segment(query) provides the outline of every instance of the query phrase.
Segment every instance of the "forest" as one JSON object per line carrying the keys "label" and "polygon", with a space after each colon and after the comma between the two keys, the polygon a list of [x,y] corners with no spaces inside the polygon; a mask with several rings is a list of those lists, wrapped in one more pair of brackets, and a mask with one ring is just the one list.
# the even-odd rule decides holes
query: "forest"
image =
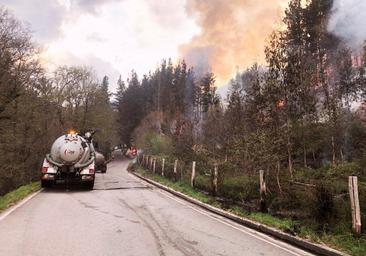
{"label": "forest", "polygon": [[[248,172],[260,169],[270,169],[293,178],[296,169],[317,169],[326,167],[333,168],[348,163],[357,163],[362,164],[365,159],[365,109],[366,89],[365,85],[366,49],[355,52],[339,39],[327,32],[326,25],[332,2],[313,0],[303,7],[300,1],[291,1],[287,9],[283,22],[286,27],[284,31],[274,31],[265,50],[267,65],[263,66],[256,64],[235,76],[230,82],[230,90],[226,98],[216,94],[215,73],[198,74],[183,61],[173,64],[170,60],[162,62],[160,67],[139,79],[133,70],[126,84],[120,79],[115,99],[118,112],[118,132],[122,141],[130,144],[132,140],[141,147],[156,153],[173,153],[184,159],[196,154],[204,155],[209,159],[223,159]],[[162,141],[162,145],[172,148],[155,148],[154,143],[150,143],[152,138]]]}
{"label": "forest", "polygon": [[[28,182],[38,179],[40,164],[54,139],[69,129],[75,129],[81,133],[89,129],[98,130],[96,137],[102,152],[108,155],[115,145],[134,145],[143,150],[145,154],[167,158],[170,168],[175,158],[179,160],[182,180],[186,178],[191,161],[197,161],[197,188],[210,192],[209,178],[215,165],[219,166],[219,186],[218,195],[250,210],[256,209],[258,198],[258,170],[265,170],[269,190],[267,211],[276,216],[302,219],[311,223],[315,219],[318,230],[330,232],[350,224],[347,179],[349,175],[358,175],[360,182],[360,197],[363,224],[365,223],[366,183],[366,49],[352,49],[343,41],[327,31],[327,23],[332,5],[332,0],[310,0],[304,5],[302,0],[291,0],[286,10],[282,29],[272,33],[265,49],[266,65],[254,64],[242,72],[238,72],[230,81],[228,95],[218,95],[215,74],[211,72],[200,73],[183,61],[163,60],[160,65],[147,74],[140,77],[133,69],[128,77],[118,79],[116,92],[112,94],[109,89],[108,75],[99,80],[91,67],[75,67],[61,66],[51,73],[47,72],[39,57],[40,52],[32,40],[30,31],[5,9],[0,9],[0,167],[0,195]],[[296,226],[292,232],[298,232]]]}
{"label": "forest", "polygon": [[[179,180],[185,184],[190,184],[192,161],[196,161],[196,189],[212,194],[224,201],[224,207],[239,207],[249,212],[263,210],[274,216],[296,220],[286,231],[309,238],[311,230],[328,242],[329,234],[339,237],[329,243],[343,244],[354,255],[364,255],[364,246],[345,245],[351,235],[351,213],[348,190],[348,175],[358,176],[362,224],[366,221],[365,209],[366,201],[366,85],[366,43],[363,49],[353,50],[343,41],[327,31],[327,23],[331,11],[332,1],[320,0],[307,1],[305,5],[299,0],[292,0],[287,7],[283,23],[285,29],[273,32],[265,49],[266,65],[254,64],[243,72],[239,72],[231,80],[227,97],[218,95],[213,72],[196,73],[194,67],[187,67],[184,60],[174,64],[171,60],[163,61],[160,67],[139,79],[134,71],[125,83],[121,82],[116,96],[119,133],[120,138],[127,143],[132,143],[143,149],[145,155],[157,160],[157,169],[162,168],[162,158],[165,158],[165,176],[172,181]],[[258,175],[260,170],[265,170],[267,185],[267,198],[265,210],[260,208],[259,181]],[[218,170],[218,190],[213,189],[212,181],[216,166]],[[178,174],[172,172],[178,159]]]}
{"label": "forest", "polygon": [[102,152],[108,154],[112,145],[116,139],[115,127],[114,125],[115,113],[110,103],[110,94],[108,90],[108,76],[99,81],[91,67],[74,67],[60,66],[52,74],[48,74],[40,59],[40,51],[32,40],[30,31],[22,24],[6,9],[0,7],[0,167],[0,195],[20,186],[39,179],[39,171],[45,154],[49,152],[51,145],[55,139],[69,130],[74,129],[81,133],[90,130],[97,130],[96,137]]}

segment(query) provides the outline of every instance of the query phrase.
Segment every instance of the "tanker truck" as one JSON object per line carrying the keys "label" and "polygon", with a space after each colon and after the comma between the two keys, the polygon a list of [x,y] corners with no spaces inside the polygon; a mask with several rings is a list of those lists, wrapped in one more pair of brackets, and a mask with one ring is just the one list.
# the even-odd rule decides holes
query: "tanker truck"
{"label": "tanker truck", "polygon": [[51,148],[51,152],[45,156],[41,170],[41,183],[42,187],[47,188],[51,187],[59,181],[63,181],[67,184],[76,182],[82,184],[85,188],[90,190],[93,189],[95,177],[96,155],[92,139],[93,132],[87,132],[83,137],[73,132],[68,133],[70,134],[63,135],[55,140]]}
{"label": "tanker truck", "polygon": [[106,173],[107,169],[107,162],[103,154],[99,152],[96,151],[95,153],[95,157],[96,171],[100,171],[102,173]]}

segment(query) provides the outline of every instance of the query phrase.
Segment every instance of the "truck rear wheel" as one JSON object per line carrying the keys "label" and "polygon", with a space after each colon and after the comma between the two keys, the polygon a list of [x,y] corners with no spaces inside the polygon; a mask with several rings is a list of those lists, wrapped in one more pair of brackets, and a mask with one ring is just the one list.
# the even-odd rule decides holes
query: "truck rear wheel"
{"label": "truck rear wheel", "polygon": [[101,171],[102,173],[106,173],[107,169],[107,164],[106,166],[105,164],[101,166]]}
{"label": "truck rear wheel", "polygon": [[93,190],[94,184],[94,179],[93,181],[89,181],[85,182],[84,187],[85,189],[89,190]]}
{"label": "truck rear wheel", "polygon": [[53,181],[45,180],[41,180],[41,187],[44,188],[51,188],[53,184]]}

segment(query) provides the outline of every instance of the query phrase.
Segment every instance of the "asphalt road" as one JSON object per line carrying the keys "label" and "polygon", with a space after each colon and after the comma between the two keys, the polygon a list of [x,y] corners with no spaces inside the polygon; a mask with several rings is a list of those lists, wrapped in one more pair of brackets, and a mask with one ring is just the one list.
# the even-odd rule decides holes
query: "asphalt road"
{"label": "asphalt road", "polygon": [[97,174],[95,190],[91,191],[71,190],[67,191],[63,188],[44,190],[6,216],[0,216],[0,255],[13,256],[33,255],[46,256],[54,255],[77,256],[92,255],[145,256],[164,255],[168,256],[235,255],[245,256],[256,255],[266,256],[289,255],[312,255],[301,250],[247,228],[241,226],[186,202],[150,185],[127,173],[126,169],[128,162],[120,160],[109,163],[107,174]]}

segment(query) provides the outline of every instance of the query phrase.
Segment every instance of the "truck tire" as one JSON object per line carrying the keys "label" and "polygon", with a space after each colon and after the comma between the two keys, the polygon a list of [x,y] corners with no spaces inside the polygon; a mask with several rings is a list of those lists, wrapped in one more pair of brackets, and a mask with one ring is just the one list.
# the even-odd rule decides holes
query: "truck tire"
{"label": "truck tire", "polygon": [[86,190],[93,190],[94,184],[94,179],[93,181],[89,181],[85,182],[84,187]]}
{"label": "truck tire", "polygon": [[53,182],[48,180],[41,180],[41,187],[44,188],[51,188],[53,184]]}
{"label": "truck tire", "polygon": [[106,166],[105,164],[101,166],[101,173],[106,173],[107,169],[107,164]]}

